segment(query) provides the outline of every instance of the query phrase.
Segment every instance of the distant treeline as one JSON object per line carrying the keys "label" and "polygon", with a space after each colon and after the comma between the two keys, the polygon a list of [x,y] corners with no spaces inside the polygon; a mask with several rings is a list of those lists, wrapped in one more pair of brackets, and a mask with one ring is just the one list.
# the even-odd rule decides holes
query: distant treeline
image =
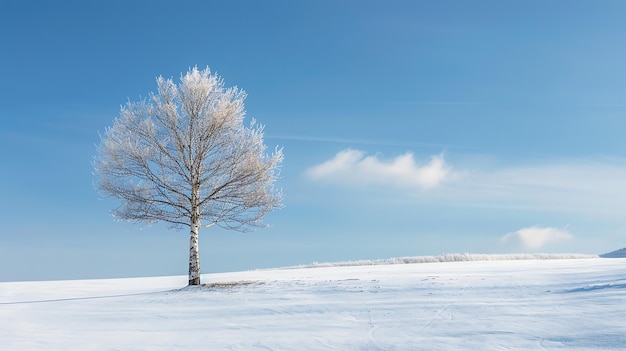
{"label": "distant treeline", "polygon": [[477,254],[465,253],[463,254],[447,254],[435,256],[416,256],[382,259],[333,262],[315,262],[311,264],[288,267],[289,268],[305,268],[328,267],[355,266],[378,265],[401,264],[430,263],[445,262],[480,261],[518,260],[542,260],[565,259],[586,259],[599,258],[599,255],[575,254],[546,254],[542,253],[532,254]]}

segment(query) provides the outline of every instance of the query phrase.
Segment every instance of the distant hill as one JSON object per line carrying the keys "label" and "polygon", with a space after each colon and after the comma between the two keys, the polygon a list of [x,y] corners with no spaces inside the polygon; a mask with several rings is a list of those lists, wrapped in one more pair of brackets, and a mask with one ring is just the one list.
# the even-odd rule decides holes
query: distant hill
{"label": "distant hill", "polygon": [[626,258],[626,248],[622,248],[622,249],[600,255],[600,257],[605,258]]}

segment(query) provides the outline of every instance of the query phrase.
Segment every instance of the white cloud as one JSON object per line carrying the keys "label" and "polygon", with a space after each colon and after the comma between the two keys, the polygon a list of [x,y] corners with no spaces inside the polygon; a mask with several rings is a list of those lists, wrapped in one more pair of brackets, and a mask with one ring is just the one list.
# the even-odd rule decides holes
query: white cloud
{"label": "white cloud", "polygon": [[[545,159],[533,162],[503,164],[492,158],[472,155],[456,156],[454,167],[446,161],[442,155],[436,155],[419,163],[411,152],[389,159],[382,159],[380,155],[370,156],[359,150],[348,149],[338,153],[332,158],[307,170],[306,175],[312,180],[359,186],[381,185],[395,187],[398,191],[391,193],[393,201],[407,205],[411,204],[523,211],[532,211],[538,213],[564,213],[582,215],[592,218],[624,221],[624,209],[626,205],[626,159],[596,157],[575,159]],[[421,191],[417,197],[414,191],[437,187],[437,191]]]}
{"label": "white cloud", "polygon": [[568,240],[572,238],[572,235],[565,229],[561,229],[550,227],[526,227],[515,232],[504,235],[500,240],[504,243],[513,242],[520,245],[524,248],[529,249],[538,249],[543,247],[548,244]]}
{"label": "white cloud", "polygon": [[359,185],[378,184],[408,187],[418,187],[426,189],[435,187],[451,177],[452,175],[451,167],[446,164],[443,155],[432,156],[428,163],[421,165],[417,164],[412,153],[408,152],[389,160],[383,160],[376,156],[366,156],[362,150],[346,149],[336,154],[334,158],[313,167],[307,171],[307,175],[313,179],[329,181],[337,183]]}

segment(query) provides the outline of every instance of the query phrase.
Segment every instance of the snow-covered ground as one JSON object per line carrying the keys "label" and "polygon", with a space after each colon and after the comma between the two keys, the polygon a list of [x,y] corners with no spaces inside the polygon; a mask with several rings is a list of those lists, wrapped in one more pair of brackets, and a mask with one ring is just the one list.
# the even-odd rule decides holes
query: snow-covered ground
{"label": "snow-covered ground", "polygon": [[205,283],[242,282],[233,286],[225,284],[210,288],[180,288],[186,284],[186,277],[39,282],[0,283],[0,346],[2,350],[622,350],[626,348],[626,259],[583,259],[461,262],[323,267],[257,271],[203,275]]}

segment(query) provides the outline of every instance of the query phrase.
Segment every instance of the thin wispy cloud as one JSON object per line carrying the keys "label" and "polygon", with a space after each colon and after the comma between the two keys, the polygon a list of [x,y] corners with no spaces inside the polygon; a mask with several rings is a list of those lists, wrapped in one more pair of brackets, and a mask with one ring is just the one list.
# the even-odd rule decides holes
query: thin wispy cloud
{"label": "thin wispy cloud", "polygon": [[534,250],[543,248],[547,245],[561,242],[569,240],[573,237],[566,229],[560,229],[552,227],[527,227],[505,235],[501,237],[501,242],[505,244],[511,243],[525,249],[529,249]]}
{"label": "thin wispy cloud", "polygon": [[494,105],[493,103],[473,102],[451,101],[416,101],[407,100],[403,101],[396,101],[395,103],[403,104],[424,105]]}
{"label": "thin wispy cloud", "polygon": [[443,155],[432,156],[428,162],[418,164],[412,153],[406,153],[389,160],[382,159],[380,155],[368,156],[362,150],[348,149],[338,153],[331,159],[309,169],[306,174],[313,180],[360,186],[373,184],[426,189],[436,187],[448,179],[453,175],[452,169],[445,161]]}
{"label": "thin wispy cloud", "polygon": [[626,107],[626,104],[622,103],[562,103],[550,101],[538,102],[513,102],[509,101],[505,102],[481,102],[447,101],[425,101],[401,100],[392,102],[396,104],[443,106],[511,106],[544,106],[565,107],[569,106],[594,107],[621,108]]}
{"label": "thin wispy cloud", "polygon": [[418,147],[435,147],[440,149],[459,148],[464,148],[459,146],[422,142],[402,142],[387,140],[377,140],[359,139],[341,138],[310,136],[286,135],[266,135],[265,139],[301,141],[308,142],[333,143],[338,144],[361,145],[384,146]]}
{"label": "thin wispy cloud", "polygon": [[455,199],[457,203],[462,203],[472,206],[485,206],[556,212],[570,212],[607,217],[623,216],[622,209],[626,207],[626,163],[622,160],[558,160],[550,163],[522,166],[510,166],[492,170],[467,170],[464,177],[455,184],[454,191],[447,194],[449,198]]}
{"label": "thin wispy cloud", "polygon": [[593,104],[579,104],[576,106],[595,107],[607,107],[611,108],[612,107],[616,107],[621,108],[626,107],[626,104],[607,103],[597,103]]}

